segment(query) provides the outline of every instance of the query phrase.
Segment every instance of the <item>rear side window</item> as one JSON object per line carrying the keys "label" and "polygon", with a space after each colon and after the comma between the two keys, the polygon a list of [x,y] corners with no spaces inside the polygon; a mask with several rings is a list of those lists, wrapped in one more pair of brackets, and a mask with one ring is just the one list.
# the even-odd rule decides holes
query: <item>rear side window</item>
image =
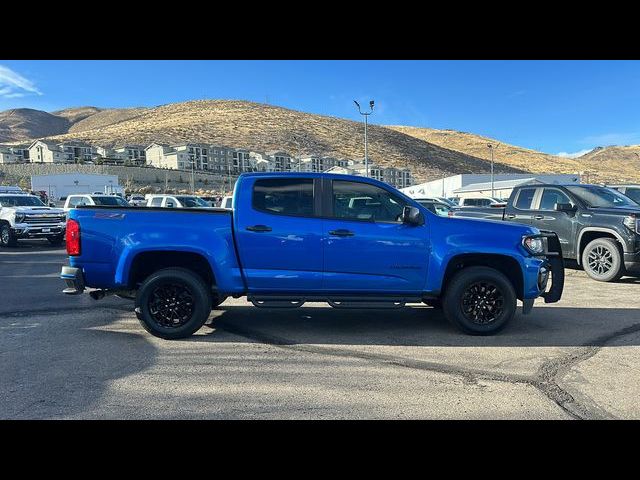
{"label": "rear side window", "polygon": [[545,188],[541,199],[540,206],[540,210],[555,210],[555,204],[565,203],[563,204],[572,203],[568,197],[565,194],[558,190]]}
{"label": "rear side window", "polygon": [[520,190],[515,204],[515,208],[523,210],[527,210],[530,209],[535,195],[536,189],[534,188],[525,188]]}
{"label": "rear side window", "polygon": [[87,204],[88,202],[86,198],[87,197],[71,197],[69,200],[69,207],[75,207],[80,204]]}
{"label": "rear side window", "polygon": [[313,179],[279,178],[280,179],[272,178],[268,179],[257,179],[253,188],[252,204],[254,209],[268,213],[293,216],[314,216]]}
{"label": "rear side window", "polygon": [[161,197],[156,197],[152,199],[151,202],[150,206],[157,206],[157,207],[161,206],[163,198]]}

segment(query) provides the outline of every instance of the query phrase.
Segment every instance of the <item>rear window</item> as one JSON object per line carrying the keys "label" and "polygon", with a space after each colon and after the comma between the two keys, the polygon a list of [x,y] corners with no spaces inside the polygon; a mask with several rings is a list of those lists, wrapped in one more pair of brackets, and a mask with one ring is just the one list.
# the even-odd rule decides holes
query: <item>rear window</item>
{"label": "rear window", "polygon": [[515,208],[523,210],[527,210],[531,208],[532,203],[536,190],[535,188],[525,188],[520,190],[515,204]]}
{"label": "rear window", "polygon": [[257,179],[254,185],[252,203],[254,209],[265,212],[275,214],[295,216],[313,216],[314,212],[313,205],[313,179],[301,179],[289,178],[275,179]]}

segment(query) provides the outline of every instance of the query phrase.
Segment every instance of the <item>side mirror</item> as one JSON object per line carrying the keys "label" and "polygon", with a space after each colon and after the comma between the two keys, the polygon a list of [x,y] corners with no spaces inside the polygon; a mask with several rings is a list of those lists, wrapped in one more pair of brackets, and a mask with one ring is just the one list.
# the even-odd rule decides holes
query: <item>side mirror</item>
{"label": "side mirror", "polygon": [[175,207],[174,203],[169,201],[170,202],[166,202],[166,207],[169,208],[173,208]]}
{"label": "side mirror", "polygon": [[424,224],[424,216],[417,207],[411,206],[405,206],[403,210],[402,219],[403,223],[405,224],[417,226]]}
{"label": "side mirror", "polygon": [[56,207],[55,203],[51,202],[48,203],[49,207]]}
{"label": "side mirror", "polygon": [[567,212],[567,213],[575,211],[575,207],[569,203],[556,203],[555,206],[555,210],[559,212]]}

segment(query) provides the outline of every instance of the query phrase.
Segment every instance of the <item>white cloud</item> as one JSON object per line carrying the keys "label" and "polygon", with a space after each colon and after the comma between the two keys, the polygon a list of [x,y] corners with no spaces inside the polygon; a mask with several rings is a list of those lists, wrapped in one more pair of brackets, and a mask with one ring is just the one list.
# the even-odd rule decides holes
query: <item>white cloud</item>
{"label": "white cloud", "polygon": [[571,153],[567,152],[560,152],[556,154],[556,155],[560,157],[571,158],[576,158],[586,154],[593,150],[591,149],[586,149]]}
{"label": "white cloud", "polygon": [[0,96],[6,98],[18,98],[30,94],[43,95],[41,91],[36,86],[32,81],[22,76],[16,72],[5,66],[0,65]]}

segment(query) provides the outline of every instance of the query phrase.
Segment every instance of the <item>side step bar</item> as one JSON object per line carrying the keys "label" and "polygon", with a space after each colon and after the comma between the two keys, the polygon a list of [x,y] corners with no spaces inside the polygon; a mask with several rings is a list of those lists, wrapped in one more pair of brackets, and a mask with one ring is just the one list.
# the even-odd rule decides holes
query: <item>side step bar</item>
{"label": "side step bar", "polygon": [[248,295],[246,299],[258,308],[299,308],[307,302],[327,302],[332,308],[353,309],[360,309],[369,308],[382,309],[389,308],[391,309],[404,307],[406,303],[422,303],[422,297],[382,296],[317,296],[313,295],[297,296],[263,295]]}

